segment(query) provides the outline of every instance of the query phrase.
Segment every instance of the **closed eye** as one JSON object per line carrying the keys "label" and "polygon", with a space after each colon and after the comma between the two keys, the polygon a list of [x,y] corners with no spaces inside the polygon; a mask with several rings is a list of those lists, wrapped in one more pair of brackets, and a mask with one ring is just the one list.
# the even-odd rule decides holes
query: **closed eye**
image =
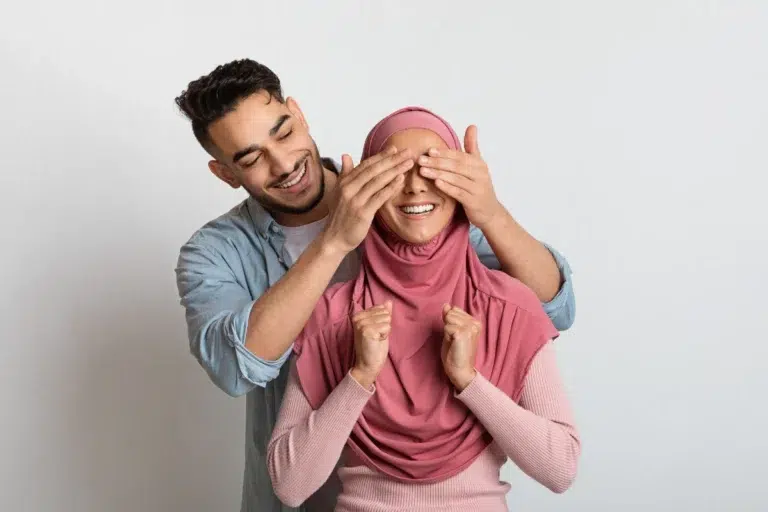
{"label": "closed eye", "polygon": [[286,133],[277,139],[281,141],[287,139],[293,132],[292,128],[291,130],[290,130]]}
{"label": "closed eye", "polygon": [[260,154],[256,156],[256,157],[253,161],[243,164],[242,163],[242,167],[247,168],[251,167],[260,159],[261,155],[262,154]]}

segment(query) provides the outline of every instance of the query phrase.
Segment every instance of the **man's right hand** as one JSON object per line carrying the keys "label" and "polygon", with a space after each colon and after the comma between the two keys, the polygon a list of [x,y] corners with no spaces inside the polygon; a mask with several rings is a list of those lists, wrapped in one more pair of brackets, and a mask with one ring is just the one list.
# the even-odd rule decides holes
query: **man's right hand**
{"label": "man's right hand", "polygon": [[329,219],[324,231],[324,239],[332,247],[346,254],[356,248],[366,236],[376,213],[382,205],[400,191],[404,181],[403,174],[414,166],[413,156],[409,150],[398,151],[392,147],[365,160],[355,167],[349,155],[342,155],[342,169],[331,200]]}
{"label": "man's right hand", "polygon": [[366,389],[370,388],[387,360],[388,352],[388,338],[391,328],[392,302],[388,301],[382,304],[357,313],[353,316],[355,364],[351,371],[351,376]]}

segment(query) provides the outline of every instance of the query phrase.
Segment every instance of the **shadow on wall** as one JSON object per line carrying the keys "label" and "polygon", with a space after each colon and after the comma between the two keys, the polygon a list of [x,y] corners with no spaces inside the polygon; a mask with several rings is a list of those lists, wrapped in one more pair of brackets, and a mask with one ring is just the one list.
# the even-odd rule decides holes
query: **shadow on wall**
{"label": "shadow on wall", "polygon": [[[67,437],[61,441],[69,445],[74,458],[71,470],[79,490],[77,510],[110,511],[235,510],[239,508],[243,455],[244,401],[229,398],[212,384],[189,352],[182,309],[177,300],[173,269],[177,248],[170,248],[167,240],[152,242],[139,232],[120,237],[117,246],[106,245],[111,254],[103,255],[112,271],[90,272],[74,280],[87,284],[87,291],[79,292],[85,302],[68,304],[74,329],[73,340],[81,349],[76,366],[67,371],[72,384],[71,400],[61,421],[68,425]],[[137,254],[127,246],[143,248]]]}
{"label": "shadow on wall", "polygon": [[[0,509],[71,510],[79,512],[143,512],[239,510],[243,464],[244,399],[232,399],[216,388],[189,353],[182,309],[178,302],[173,271],[181,238],[192,233],[178,233],[190,201],[178,195],[178,186],[188,176],[169,126],[179,126],[185,141],[191,137],[172,106],[172,94],[144,96],[109,87],[83,73],[99,71],[19,56],[3,65],[9,76],[26,74],[38,77],[13,90],[10,112],[19,111],[15,140],[19,148],[39,140],[49,140],[32,167],[19,174],[18,200],[8,246],[19,250],[19,269],[8,283],[19,322],[5,367],[16,389],[5,391],[12,400],[2,437],[9,443],[7,492],[0,499]],[[132,67],[125,66],[126,83],[132,83]],[[40,115],[28,115],[30,103]],[[27,155],[19,164],[29,165]]]}

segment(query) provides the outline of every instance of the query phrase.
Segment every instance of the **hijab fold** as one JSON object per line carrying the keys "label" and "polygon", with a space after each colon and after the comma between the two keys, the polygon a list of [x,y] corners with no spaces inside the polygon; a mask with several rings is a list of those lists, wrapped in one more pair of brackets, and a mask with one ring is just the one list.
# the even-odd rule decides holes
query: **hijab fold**
{"label": "hijab fold", "polygon": [[[407,243],[376,220],[362,245],[361,269],[356,279],[327,289],[295,344],[296,369],[303,392],[313,408],[317,410],[354,365],[354,334],[351,316],[391,299],[393,308],[388,360],[375,381],[376,389],[357,422],[347,442],[357,459],[371,468],[402,482],[437,482],[456,475],[472,463],[493,441],[486,428],[458,398],[442,367],[443,303],[458,306],[481,322],[475,369],[514,401],[519,401],[525,375],[535,354],[549,340],[559,336],[534,293],[514,278],[483,266],[469,240],[469,221],[459,206],[452,220],[433,240],[419,245]],[[462,150],[456,133],[444,119],[421,107],[406,107],[387,116],[372,129],[366,140],[361,160],[381,151],[392,134],[411,128],[429,129],[439,135],[451,149]]]}

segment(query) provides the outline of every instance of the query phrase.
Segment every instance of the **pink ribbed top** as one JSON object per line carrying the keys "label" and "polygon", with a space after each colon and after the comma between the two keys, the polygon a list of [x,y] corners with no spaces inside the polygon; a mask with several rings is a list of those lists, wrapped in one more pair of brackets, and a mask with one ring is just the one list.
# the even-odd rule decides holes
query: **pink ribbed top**
{"label": "pink ribbed top", "polygon": [[472,411],[495,440],[467,469],[449,479],[429,484],[409,484],[396,481],[357,462],[344,445],[358,417],[375,390],[365,390],[348,374],[317,410],[313,410],[305,398],[293,368],[268,449],[268,467],[276,494],[288,506],[298,506],[319,490],[337,468],[337,461],[342,460],[337,476],[343,486],[334,510],[341,512],[416,511],[463,512],[470,510],[507,511],[505,496],[510,486],[500,480],[500,469],[508,457],[524,472],[554,492],[565,492],[575,477],[580,444],[569,404],[558,372],[553,348],[549,342],[536,356],[525,379],[525,385],[519,405],[479,374],[457,397]]}

